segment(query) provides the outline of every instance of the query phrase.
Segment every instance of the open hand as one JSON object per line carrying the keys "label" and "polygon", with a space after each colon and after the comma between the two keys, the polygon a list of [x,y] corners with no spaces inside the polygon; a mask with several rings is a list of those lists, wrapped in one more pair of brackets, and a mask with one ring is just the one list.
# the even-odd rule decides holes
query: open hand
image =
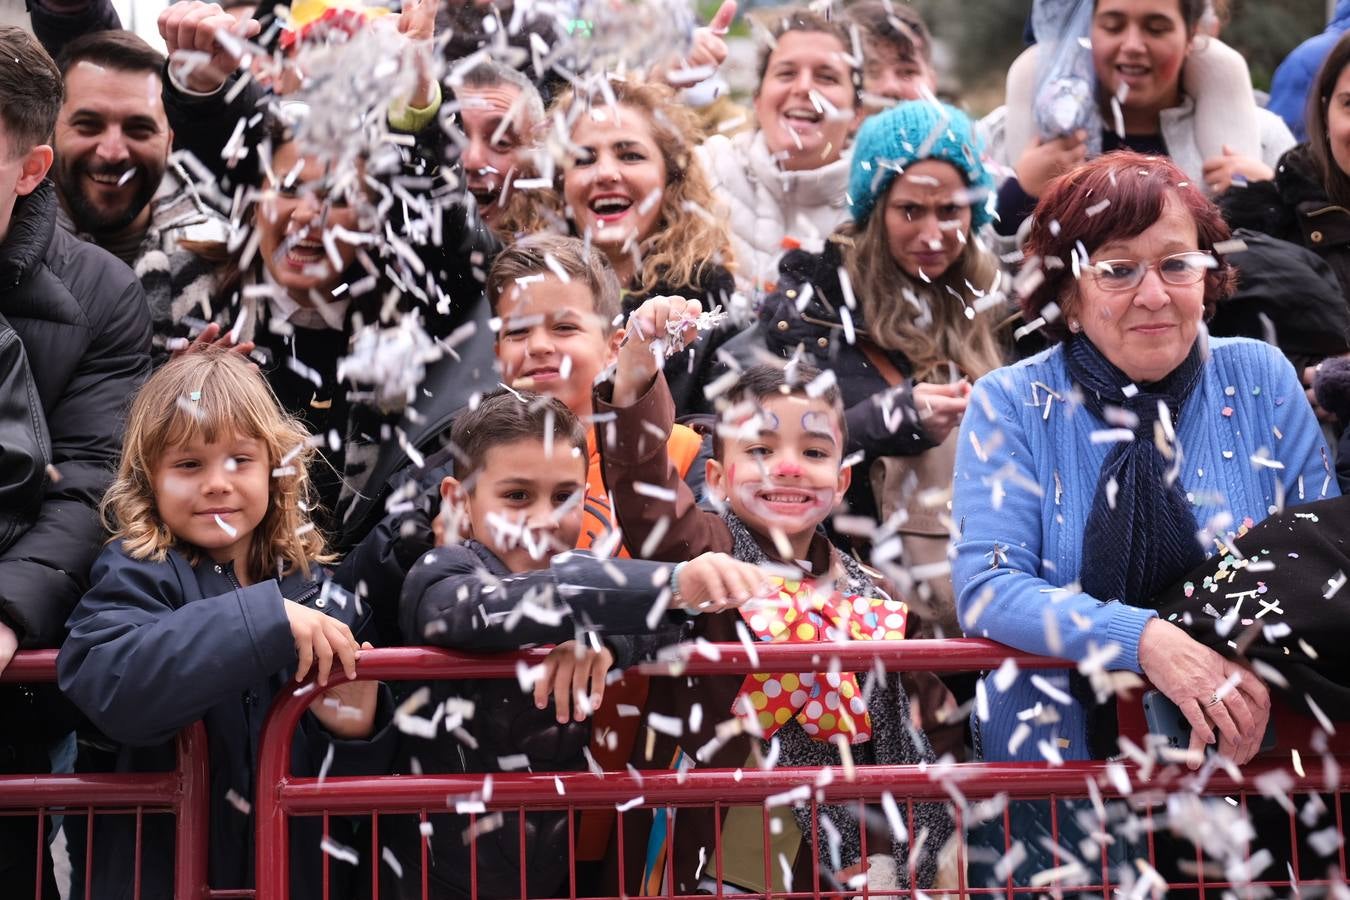
{"label": "open hand", "polygon": [[236,343],[232,331],[223,331],[221,324],[209,323],[198,335],[190,339],[176,339],[177,343],[170,342],[171,357],[175,358],[188,353],[204,350],[212,347],[236,352],[246,357],[255,349],[255,343],[251,341],[243,341]]}
{"label": "open hand", "polygon": [[675,88],[683,88],[707,79],[726,61],[729,51],[724,37],[736,15],[737,9],[737,0],[724,0],[708,25],[695,30],[689,54],[682,59],[660,65],[652,74],[652,80],[665,82]]}

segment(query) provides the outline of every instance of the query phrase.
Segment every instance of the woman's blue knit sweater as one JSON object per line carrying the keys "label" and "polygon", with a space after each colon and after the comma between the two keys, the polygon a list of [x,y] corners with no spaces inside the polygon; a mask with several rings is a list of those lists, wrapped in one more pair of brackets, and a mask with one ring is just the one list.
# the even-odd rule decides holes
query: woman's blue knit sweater
{"label": "woman's blue knit sweater", "polygon": [[[1139,672],[1138,645],[1143,628],[1156,613],[1145,606],[1149,598],[1134,598],[1141,606],[1102,602],[1073,588],[1079,578],[1085,529],[1101,466],[1112,444],[1103,440],[1109,428],[1076,402],[1060,346],[991,373],[977,382],[961,428],[954,487],[954,517],[958,529],[953,574],[962,626],[969,637],[986,637],[1025,651],[1083,661],[1107,646],[1116,648],[1105,669]],[[1204,376],[1181,410],[1176,436],[1183,456],[1179,478],[1192,502],[1206,553],[1216,552],[1215,540],[1263,519],[1280,504],[1295,505],[1339,494],[1325,442],[1293,367],[1272,347],[1252,340],[1210,338]],[[1084,709],[1068,698],[1068,671],[1019,672],[1008,684],[998,678],[985,679],[987,703],[977,703],[976,727],[985,760],[1088,759]]]}

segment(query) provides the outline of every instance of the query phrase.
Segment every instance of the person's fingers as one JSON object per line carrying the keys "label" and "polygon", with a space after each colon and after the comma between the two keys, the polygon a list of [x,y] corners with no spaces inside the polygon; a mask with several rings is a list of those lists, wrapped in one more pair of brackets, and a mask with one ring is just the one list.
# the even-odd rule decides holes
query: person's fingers
{"label": "person's fingers", "polygon": [[735,17],[738,5],[736,0],[724,0],[710,21],[708,26],[713,34],[721,36],[726,33]]}
{"label": "person's fingers", "polygon": [[302,681],[307,675],[313,662],[314,657],[311,640],[307,635],[297,637],[296,642],[298,657],[296,676],[296,681]]}
{"label": "person's fingers", "polygon": [[[1238,690],[1230,690],[1221,703],[1213,706],[1211,716],[1219,725],[1223,734],[1222,719],[1227,718],[1231,724],[1231,733],[1224,733],[1229,738],[1239,756],[1249,753],[1252,740],[1251,731],[1254,726],[1254,717],[1249,708],[1244,695]],[[1244,762],[1247,760],[1235,758],[1235,762]],[[1224,710],[1216,716],[1212,713]]]}
{"label": "person's fingers", "polygon": [[597,654],[587,651],[580,659],[576,659],[573,667],[572,680],[570,687],[574,713],[573,718],[579,722],[584,721],[586,717],[590,690],[589,684],[592,679],[592,670],[596,662]]}
{"label": "person's fingers", "polygon": [[1192,727],[1188,751],[1189,757],[1186,763],[1190,769],[1197,769],[1203,759],[1206,745],[1214,742],[1213,731],[1200,710],[1199,704],[1193,699],[1188,699],[1178,704],[1182,712]]}
{"label": "person's fingers", "polygon": [[328,636],[322,628],[315,628],[312,638],[315,652],[316,678],[320,686],[326,686],[331,672],[334,660],[334,650]]}
{"label": "person's fingers", "polygon": [[202,344],[209,344],[214,342],[220,337],[221,331],[221,327],[219,323],[211,322],[193,339],[193,343]]}
{"label": "person's fingers", "polygon": [[729,566],[723,568],[720,574],[726,589],[725,599],[732,605],[738,606],[749,600],[754,593],[754,583],[746,578],[745,572],[738,566]]}
{"label": "person's fingers", "polygon": [[554,655],[549,655],[542,664],[542,670],[533,687],[533,694],[536,708],[541,710],[546,708],[549,696],[551,692],[554,678],[556,674],[557,660]]}
{"label": "person's fingers", "polygon": [[717,607],[716,611],[720,611],[729,595],[727,586],[722,577],[722,573],[715,566],[709,565],[700,571],[702,591],[701,596],[703,602]]}
{"label": "person's fingers", "polygon": [[556,713],[555,718],[559,724],[566,724],[569,720],[571,715],[572,681],[576,665],[576,661],[573,653],[560,653],[553,682],[552,689]]}
{"label": "person's fingers", "polygon": [[607,674],[612,662],[612,657],[606,650],[595,655],[595,660],[591,667],[590,685],[590,702],[593,710],[599,709],[603,701]]}
{"label": "person's fingers", "polygon": [[1202,711],[1199,702],[1193,698],[1186,698],[1177,704],[1183,715],[1191,725],[1193,734],[1198,734],[1204,739],[1204,743],[1209,744],[1214,743],[1213,728]]}
{"label": "person's fingers", "polygon": [[338,662],[348,678],[355,678],[358,645],[345,625],[335,620],[329,621],[342,627],[326,629],[331,633],[327,636],[334,651]]}

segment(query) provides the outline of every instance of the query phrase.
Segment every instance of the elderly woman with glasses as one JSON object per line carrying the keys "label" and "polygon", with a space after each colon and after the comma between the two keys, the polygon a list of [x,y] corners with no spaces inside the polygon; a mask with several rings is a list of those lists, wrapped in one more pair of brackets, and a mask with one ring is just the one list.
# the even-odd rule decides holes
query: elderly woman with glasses
{"label": "elderly woman with glasses", "polygon": [[1191,639],[1180,626],[1159,619],[1150,599],[1245,528],[1281,507],[1336,494],[1321,433],[1291,365],[1270,346],[1249,340],[1208,338],[1203,323],[1231,290],[1233,270],[1214,254],[1230,234],[1216,209],[1174,164],[1162,158],[1115,152],[1055,180],[1038,205],[1020,277],[1025,315],[1059,342],[1035,357],[994,372],[977,382],[961,431],[953,511],[963,528],[956,547],[954,573],[964,631],[1025,650],[1083,661],[1085,673],[1029,672],[988,685],[988,715],[982,707],[976,729],[985,760],[1096,759],[1117,752],[1110,672],[1141,673],[1178,706],[1193,728],[1192,747],[1217,741],[1219,750],[1240,764],[1257,751],[1269,710],[1266,690],[1252,675]]}
{"label": "elderly woman with glasses", "polygon": [[[1191,726],[1191,750],[1210,744],[1239,765],[1258,751],[1270,711],[1267,689],[1250,671],[1197,642],[1177,623],[1160,618],[1152,599],[1273,509],[1337,495],[1323,439],[1292,366],[1272,347],[1252,340],[1209,338],[1203,323],[1232,289],[1233,270],[1215,254],[1230,234],[1217,210],[1170,160],[1121,151],[1101,157],[1051,183],[1038,205],[1019,282],[1027,322],[1040,323],[1055,345],[1033,357],[991,373],[976,383],[959,438],[952,516],[961,526],[952,569],[965,634],[993,639],[1019,649],[1078,661],[1078,670],[1003,672],[988,678],[972,725],[983,760],[1047,761],[1104,758],[1118,753],[1113,686],[1125,681],[1117,673],[1141,674],[1177,706]],[[1046,830],[1045,804],[1014,804],[1013,833],[1023,837]]]}

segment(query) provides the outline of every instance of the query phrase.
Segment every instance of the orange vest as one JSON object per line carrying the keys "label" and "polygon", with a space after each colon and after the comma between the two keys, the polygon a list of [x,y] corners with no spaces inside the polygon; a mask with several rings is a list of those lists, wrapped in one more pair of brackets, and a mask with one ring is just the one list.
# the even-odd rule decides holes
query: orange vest
{"label": "orange vest", "polygon": [[[605,491],[601,468],[601,458],[597,449],[595,429],[591,428],[588,434],[589,467],[587,477],[587,490],[582,530],[577,545],[578,549],[589,549],[595,541],[613,531],[616,526],[609,498]],[[684,478],[699,454],[702,444],[702,436],[686,426],[675,424],[667,443],[668,458],[674,465],[680,477]],[[617,555],[622,558],[631,558],[626,548],[620,548]]]}
{"label": "orange vest", "polygon": [[[604,769],[620,769],[629,761],[642,717],[620,719],[616,707],[621,704],[643,708],[647,699],[648,681],[646,677],[630,676],[606,687],[603,704],[592,715],[591,752]],[[589,468],[582,533],[577,547],[586,549],[598,538],[613,530],[614,524],[609,499],[605,492],[594,427],[588,434]],[[577,841],[577,859],[589,861],[602,859],[607,851],[615,817],[613,811],[587,811],[581,816]],[[675,424],[667,444],[668,457],[681,478],[685,477],[700,452],[703,438],[690,428]],[[627,548],[620,548],[619,557],[630,558]]]}

